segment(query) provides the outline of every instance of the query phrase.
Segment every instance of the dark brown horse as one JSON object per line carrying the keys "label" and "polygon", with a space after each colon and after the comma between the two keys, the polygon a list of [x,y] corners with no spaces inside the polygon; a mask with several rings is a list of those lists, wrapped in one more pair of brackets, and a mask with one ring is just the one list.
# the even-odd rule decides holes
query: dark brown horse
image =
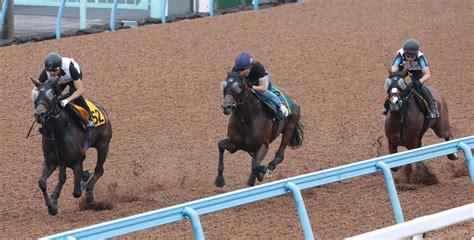
{"label": "dark brown horse", "polygon": [[[440,113],[439,118],[425,121],[424,114],[417,105],[415,97],[417,94],[410,83],[408,86],[404,79],[406,72],[389,72],[389,77],[386,81],[385,86],[388,96],[388,102],[390,109],[386,118],[385,125],[385,133],[388,140],[389,153],[392,154],[398,152],[398,146],[403,146],[410,150],[421,147],[423,136],[428,128],[432,129],[438,137],[443,138],[447,141],[452,140],[454,136],[449,132],[450,128],[448,116],[448,108],[445,101],[438,91],[431,87],[427,87],[431,93]],[[410,164],[403,167],[403,174],[407,183],[411,182],[412,174],[412,168]],[[417,163],[416,167],[421,170],[426,169],[422,163]],[[452,160],[458,159],[456,154],[451,154],[447,157]]]}
{"label": "dark brown horse", "polygon": [[[303,126],[300,120],[300,106],[294,103],[294,110],[292,114],[280,121],[273,130],[274,121],[261,102],[245,80],[241,78],[238,72],[230,72],[226,80],[222,82],[222,88],[224,95],[223,106],[222,104],[224,114],[231,115],[229,120],[227,138],[220,140],[218,144],[219,156],[218,174],[215,181],[216,187],[221,187],[225,185],[225,181],[223,176],[224,166],[224,151],[227,150],[231,153],[241,150],[248,152],[252,158],[251,173],[247,182],[247,186],[254,186],[256,179],[263,181],[265,174],[274,170],[278,164],[282,162],[284,158],[284,152],[288,144],[294,149],[301,146],[304,138],[303,131]],[[282,133],[282,140],[273,160],[269,163],[268,167],[260,165],[267,153],[270,143]]]}
{"label": "dark brown horse", "polygon": [[[98,179],[103,175],[104,171],[103,166],[106,159],[112,134],[112,128],[109,119],[105,110],[100,104],[93,102],[103,114],[105,118],[106,123],[92,129],[89,141],[86,138],[86,134],[79,122],[72,117],[72,114],[64,110],[59,104],[61,92],[57,80],[41,83],[32,79],[33,84],[37,87],[37,91],[33,96],[36,121],[42,125],[42,145],[44,160],[41,176],[38,183],[40,188],[43,193],[44,199],[50,215],[56,215],[58,212],[57,202],[62,188],[66,180],[66,167],[73,169],[74,175],[74,185],[73,196],[78,199],[82,193],[81,180],[85,182],[86,198],[86,202],[91,206],[94,200],[93,191],[95,185]],[[89,178],[88,172],[83,170],[83,162],[86,157],[87,146],[86,145],[86,140],[88,145],[97,149],[97,163],[93,175]],[[47,192],[47,179],[54,172],[56,168],[59,168],[59,173],[58,182],[50,198]]]}

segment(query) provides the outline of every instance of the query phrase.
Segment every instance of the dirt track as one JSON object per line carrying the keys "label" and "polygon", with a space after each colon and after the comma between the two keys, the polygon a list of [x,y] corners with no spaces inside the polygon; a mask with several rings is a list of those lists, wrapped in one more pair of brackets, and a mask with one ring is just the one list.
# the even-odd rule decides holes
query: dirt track
{"label": "dirt track", "polygon": [[[231,67],[238,51],[249,51],[269,69],[276,84],[288,90],[301,103],[305,134],[304,146],[296,151],[288,150],[284,161],[273,175],[273,179],[280,179],[360,161],[387,154],[387,142],[384,136],[384,116],[378,113],[385,95],[383,88],[386,70],[403,41],[408,38],[419,38],[433,75],[428,84],[440,90],[448,102],[451,125],[456,138],[474,135],[474,102],[471,64],[474,60],[474,4],[472,0],[442,1],[413,1],[347,0],[325,1],[307,0],[299,6],[292,4],[256,12],[247,12],[162,25],[151,25],[134,29],[0,48],[0,109],[1,203],[0,237],[31,239],[222,193],[244,187],[250,170],[250,159],[246,153],[226,154],[226,186],[221,190],[214,187],[218,159],[217,142],[226,135],[227,118],[220,110],[222,95],[218,85]],[[86,95],[102,102],[109,112],[115,130],[104,176],[96,186],[96,199],[110,204],[113,209],[101,211],[80,211],[79,200],[72,198],[72,171],[68,169],[68,178],[59,202],[59,214],[54,217],[48,216],[40,190],[37,185],[42,163],[41,138],[37,133],[25,141],[33,112],[30,95],[32,86],[29,77],[37,78],[41,70],[43,57],[51,50],[76,58],[83,70]],[[378,174],[304,191],[305,202],[315,235],[318,239],[339,239],[390,225],[395,223],[382,175]],[[290,195],[203,216],[201,220],[206,238],[285,239],[304,238]],[[463,157],[454,162],[441,158],[426,162],[441,182],[431,186],[404,186],[399,189],[399,196],[406,220],[474,202],[474,189],[466,170],[465,161]],[[128,235],[134,238],[192,238],[192,230],[188,221],[164,226]],[[427,237],[439,239],[468,239],[474,235],[474,225],[472,221],[431,233]],[[424,138],[424,145],[442,142],[430,130]],[[89,152],[86,166],[91,170],[96,158],[94,150]],[[57,179],[56,172],[47,183],[50,190]],[[265,163],[273,156],[277,145],[272,145]]]}

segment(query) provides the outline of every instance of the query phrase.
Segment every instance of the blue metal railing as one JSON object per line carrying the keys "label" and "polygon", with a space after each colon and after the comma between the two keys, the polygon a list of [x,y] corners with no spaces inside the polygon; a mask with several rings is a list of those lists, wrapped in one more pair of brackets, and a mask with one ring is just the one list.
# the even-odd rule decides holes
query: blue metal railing
{"label": "blue metal railing", "polygon": [[[259,0],[253,0],[253,7],[255,11],[258,11],[259,7]],[[299,4],[303,1],[301,0],[297,0],[297,2],[295,3]],[[212,3],[212,0],[211,1]]]}
{"label": "blue metal railing", "polygon": [[0,39],[4,38],[3,37],[3,30],[4,18],[5,20],[7,9],[8,11],[9,0],[4,0],[2,8],[2,11],[0,15]]}
{"label": "blue metal railing", "polygon": [[277,181],[202,199],[165,208],[78,229],[42,238],[43,239],[87,239],[108,238],[130,233],[149,228],[190,218],[196,240],[204,238],[199,216],[201,215],[286,194],[292,192],[303,230],[306,239],[313,239],[313,234],[300,190],[310,188],[382,171],[386,182],[393,210],[397,223],[404,222],[402,211],[391,173],[390,168],[398,167],[462,151],[467,164],[472,183],[474,184],[474,162],[471,150],[474,146],[474,136],[473,136],[442,143],[360,162]]}

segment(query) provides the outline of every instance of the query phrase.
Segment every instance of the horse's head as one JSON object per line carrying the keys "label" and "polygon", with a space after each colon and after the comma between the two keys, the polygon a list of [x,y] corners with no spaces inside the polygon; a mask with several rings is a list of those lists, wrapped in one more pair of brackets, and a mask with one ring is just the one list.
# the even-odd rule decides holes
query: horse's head
{"label": "horse's head", "polygon": [[236,109],[243,104],[244,100],[243,99],[247,88],[246,83],[240,76],[240,72],[230,72],[227,77],[226,80],[222,81],[221,85],[221,89],[224,95],[223,105],[222,106],[224,114],[229,115],[231,111]]}
{"label": "horse's head", "polygon": [[61,92],[58,85],[58,80],[48,81],[41,83],[33,79],[31,79],[33,83],[38,89],[32,91],[32,99],[34,103],[35,111],[35,117],[37,122],[41,124],[44,122],[47,117],[55,115],[55,113],[59,107],[58,103],[59,101],[59,97]]}
{"label": "horse's head", "polygon": [[400,109],[403,103],[403,99],[404,93],[407,89],[408,87],[404,79],[404,76],[402,72],[394,72],[389,74],[389,78],[385,80],[384,88],[387,90],[389,106],[392,111],[396,111]]}

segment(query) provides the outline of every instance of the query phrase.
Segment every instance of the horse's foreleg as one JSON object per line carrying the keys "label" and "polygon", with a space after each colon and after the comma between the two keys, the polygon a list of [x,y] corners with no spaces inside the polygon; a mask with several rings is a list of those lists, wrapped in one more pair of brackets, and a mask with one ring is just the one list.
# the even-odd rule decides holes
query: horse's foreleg
{"label": "horse's foreleg", "polygon": [[225,180],[223,176],[224,166],[224,153],[226,149],[231,153],[235,153],[237,151],[237,147],[230,140],[226,138],[227,139],[223,139],[218,142],[219,155],[218,170],[217,168],[218,173],[215,180],[215,186],[218,187],[223,187],[225,184]]}
{"label": "horse's foreleg", "polygon": [[64,184],[66,180],[66,168],[65,166],[61,166],[60,165],[59,170],[58,182],[52,194],[51,195],[52,203],[57,206],[57,203],[60,196],[60,193]]}
{"label": "horse's foreleg", "polygon": [[79,198],[81,196],[82,192],[81,185],[81,181],[83,172],[83,168],[82,161],[81,163],[77,163],[73,168],[74,178],[74,184],[73,195],[75,198]]}
{"label": "horse's foreleg", "polygon": [[43,194],[46,206],[48,207],[48,213],[53,216],[57,214],[58,212],[57,206],[53,204],[47,193],[47,180],[52,173],[53,173],[57,166],[56,165],[52,166],[49,166],[45,163],[43,163],[42,174],[38,182],[39,187],[41,190]]}
{"label": "horse's foreleg", "polygon": [[[395,144],[389,141],[388,146],[389,150],[389,154],[393,154],[398,152],[398,146]],[[395,167],[390,169],[393,171],[396,172],[402,167]]]}
{"label": "horse's foreleg", "polygon": [[108,151],[108,143],[107,145],[98,147],[97,150],[97,164],[94,170],[93,176],[88,180],[86,187],[86,201],[88,204],[92,204],[94,200],[93,190],[98,179],[103,175],[104,171],[104,170],[103,166],[107,157]]}
{"label": "horse's foreleg", "polygon": [[264,158],[266,155],[268,151],[268,147],[266,144],[262,144],[260,148],[257,151],[255,155],[252,159],[252,175],[253,173],[256,177],[258,181],[262,181],[264,178],[267,171],[267,167],[263,166],[261,166],[261,162]]}

